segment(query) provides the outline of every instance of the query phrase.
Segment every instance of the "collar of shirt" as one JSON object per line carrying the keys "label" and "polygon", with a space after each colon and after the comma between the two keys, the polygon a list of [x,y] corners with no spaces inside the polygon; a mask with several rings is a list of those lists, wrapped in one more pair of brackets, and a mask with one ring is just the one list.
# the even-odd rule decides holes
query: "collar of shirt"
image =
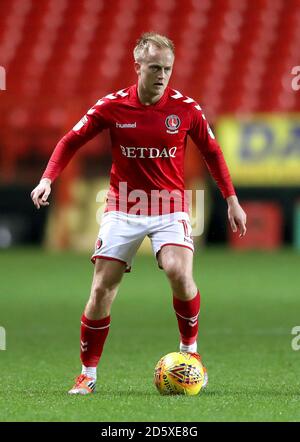
{"label": "collar of shirt", "polygon": [[141,102],[138,95],[138,84],[136,83],[135,85],[131,86],[130,90],[129,99],[130,103],[137,107],[145,109],[149,109],[158,108],[162,107],[166,102],[168,98],[170,88],[167,86],[161,98],[155,103],[150,105],[146,105],[142,103]]}

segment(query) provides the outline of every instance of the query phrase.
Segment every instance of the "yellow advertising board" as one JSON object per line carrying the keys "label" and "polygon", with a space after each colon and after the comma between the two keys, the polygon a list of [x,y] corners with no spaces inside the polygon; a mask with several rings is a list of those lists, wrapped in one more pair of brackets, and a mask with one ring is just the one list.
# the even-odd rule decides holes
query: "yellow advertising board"
{"label": "yellow advertising board", "polygon": [[235,185],[246,186],[291,186],[300,185],[300,113],[298,114],[259,114],[246,117],[223,117],[219,119],[215,128],[218,141],[222,149]]}

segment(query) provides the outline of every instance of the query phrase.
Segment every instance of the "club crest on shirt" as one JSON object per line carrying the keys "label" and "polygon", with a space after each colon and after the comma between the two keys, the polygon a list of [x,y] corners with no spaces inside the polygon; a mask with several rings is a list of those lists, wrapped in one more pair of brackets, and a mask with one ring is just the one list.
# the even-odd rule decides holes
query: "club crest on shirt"
{"label": "club crest on shirt", "polygon": [[181,122],[178,116],[174,114],[167,116],[165,123],[168,130],[167,129],[167,133],[174,134],[178,133],[178,129],[181,123]]}

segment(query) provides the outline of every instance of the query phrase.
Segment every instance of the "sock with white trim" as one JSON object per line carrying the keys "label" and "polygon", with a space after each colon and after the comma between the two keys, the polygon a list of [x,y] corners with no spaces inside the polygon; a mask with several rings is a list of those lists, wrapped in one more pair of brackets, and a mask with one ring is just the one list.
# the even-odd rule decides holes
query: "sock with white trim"
{"label": "sock with white trim", "polygon": [[110,316],[97,320],[89,320],[83,313],[81,320],[81,329],[80,346],[81,350],[80,354],[82,365],[87,368],[87,370],[94,367],[96,369],[100,359],[107,336],[109,331],[110,321]]}
{"label": "sock with white trim", "polygon": [[181,346],[185,346],[184,348],[194,348],[197,339],[198,331],[198,317],[200,310],[200,294],[198,289],[198,291],[194,298],[190,300],[185,301],[178,299],[174,293],[173,296],[173,304],[177,319],[180,335]]}
{"label": "sock with white trim", "polygon": [[196,340],[193,344],[187,345],[186,345],[181,342],[180,343],[180,352],[196,353],[197,351],[197,342]]}
{"label": "sock with white trim", "polygon": [[96,380],[97,378],[97,367],[87,367],[84,365],[82,365],[82,369],[81,374],[83,374],[87,376]]}

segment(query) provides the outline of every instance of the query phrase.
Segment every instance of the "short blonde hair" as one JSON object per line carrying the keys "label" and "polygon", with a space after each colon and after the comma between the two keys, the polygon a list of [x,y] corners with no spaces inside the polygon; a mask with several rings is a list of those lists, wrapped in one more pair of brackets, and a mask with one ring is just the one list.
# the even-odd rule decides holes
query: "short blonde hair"
{"label": "short blonde hair", "polygon": [[135,62],[139,62],[142,61],[146,54],[149,50],[150,45],[153,44],[160,48],[169,48],[172,52],[175,57],[175,48],[174,44],[170,39],[165,36],[152,32],[148,32],[141,35],[141,37],[137,40],[136,45],[133,52]]}

